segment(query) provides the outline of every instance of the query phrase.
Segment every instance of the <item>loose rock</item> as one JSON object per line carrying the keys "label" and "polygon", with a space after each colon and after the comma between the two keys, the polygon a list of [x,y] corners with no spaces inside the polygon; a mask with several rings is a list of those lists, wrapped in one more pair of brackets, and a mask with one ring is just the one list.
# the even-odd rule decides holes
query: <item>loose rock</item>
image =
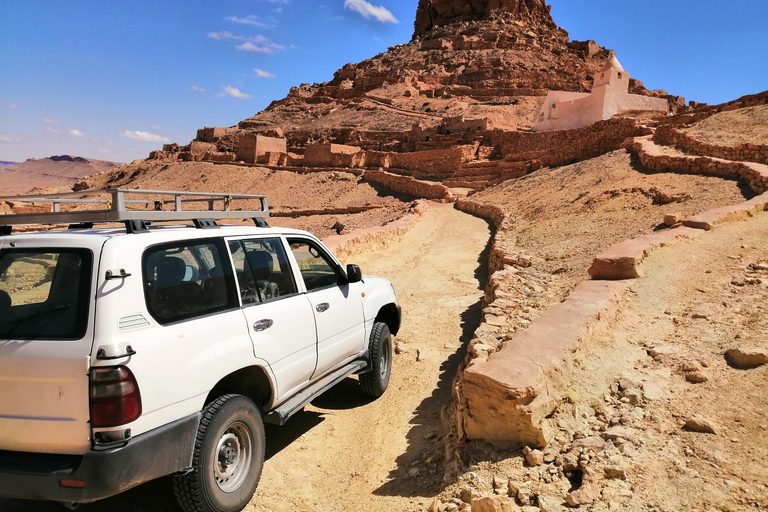
{"label": "loose rock", "polygon": [[694,416],[687,420],[684,426],[686,429],[694,432],[716,434],[717,432],[716,424],[709,420],[700,416]]}
{"label": "loose rock", "polygon": [[738,368],[747,369],[754,368],[762,365],[768,363],[768,350],[754,347],[740,347],[729,349],[725,354],[726,360],[733,366]]}

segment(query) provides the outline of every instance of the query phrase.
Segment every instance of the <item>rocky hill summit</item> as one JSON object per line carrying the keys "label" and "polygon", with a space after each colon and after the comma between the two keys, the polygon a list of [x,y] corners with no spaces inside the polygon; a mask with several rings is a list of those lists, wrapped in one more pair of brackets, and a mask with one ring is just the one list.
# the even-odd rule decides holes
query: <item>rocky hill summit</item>
{"label": "rocky hill summit", "polygon": [[475,20],[491,14],[503,13],[518,14],[536,14],[549,17],[550,9],[543,0],[474,0],[464,3],[458,3],[451,0],[419,0],[416,16],[414,37],[427,35],[432,28],[449,24],[461,20]]}

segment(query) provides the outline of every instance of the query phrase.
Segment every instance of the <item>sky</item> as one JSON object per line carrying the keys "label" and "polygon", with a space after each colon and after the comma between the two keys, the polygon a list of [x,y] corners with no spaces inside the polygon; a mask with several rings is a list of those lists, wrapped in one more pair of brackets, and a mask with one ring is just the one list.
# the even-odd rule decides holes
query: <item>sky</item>
{"label": "sky", "polygon": [[[197,129],[207,126],[233,126],[286,96],[292,86],[331,80],[334,72],[345,64],[365,60],[411,39],[418,0],[135,0],[29,0],[21,1],[1,0],[0,5],[0,161],[18,161],[64,154],[125,163],[142,157],[170,142],[185,144],[195,138]],[[555,22],[569,32],[571,40],[591,40],[615,52],[624,69],[651,89],[662,89],[690,100],[713,104],[768,90],[768,0],[664,0],[549,0]]]}

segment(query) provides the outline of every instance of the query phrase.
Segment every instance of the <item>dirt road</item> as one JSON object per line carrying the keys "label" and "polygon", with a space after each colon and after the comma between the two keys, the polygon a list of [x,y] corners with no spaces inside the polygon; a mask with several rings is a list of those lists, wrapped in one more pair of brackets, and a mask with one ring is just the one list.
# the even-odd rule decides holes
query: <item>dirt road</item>
{"label": "dirt road", "polygon": [[[370,401],[359,392],[356,380],[349,379],[312,403],[283,427],[267,427],[267,459],[258,491],[246,511],[395,511],[422,510],[440,490],[443,456],[440,435],[440,409],[450,400],[450,383],[464,354],[462,347],[478,324],[490,232],[488,223],[453,209],[452,205],[433,205],[402,240],[386,249],[351,258],[367,273],[391,278],[404,311],[403,327],[395,340],[401,352],[395,356],[389,390],[381,399]],[[88,512],[177,511],[168,479],[159,479],[112,498],[79,508]],[[53,511],[60,510],[53,504],[0,499],[2,512]]]}

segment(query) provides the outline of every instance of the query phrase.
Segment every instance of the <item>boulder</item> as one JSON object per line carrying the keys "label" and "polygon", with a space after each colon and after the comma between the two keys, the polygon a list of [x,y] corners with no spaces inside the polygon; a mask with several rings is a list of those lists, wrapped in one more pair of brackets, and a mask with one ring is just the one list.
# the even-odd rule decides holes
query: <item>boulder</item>
{"label": "boulder", "polygon": [[753,347],[740,347],[730,349],[725,353],[725,357],[729,364],[737,368],[747,369],[757,367],[762,365],[768,363],[768,349],[765,349]]}

